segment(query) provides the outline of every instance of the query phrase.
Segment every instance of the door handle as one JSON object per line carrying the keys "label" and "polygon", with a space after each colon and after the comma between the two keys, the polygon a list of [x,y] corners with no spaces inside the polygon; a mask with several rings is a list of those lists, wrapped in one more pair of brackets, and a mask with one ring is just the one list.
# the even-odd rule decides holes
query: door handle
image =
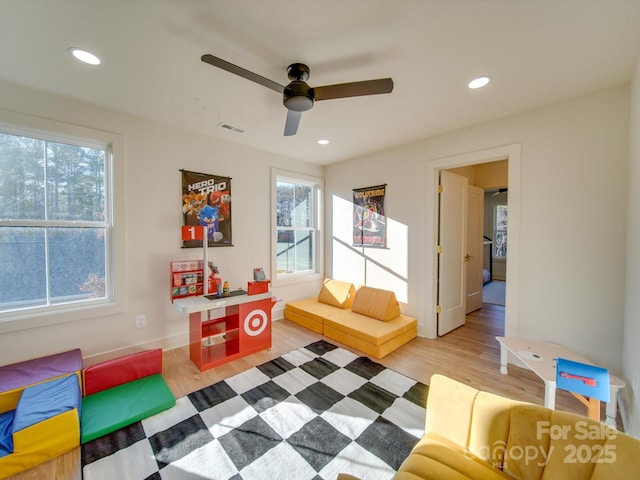
{"label": "door handle", "polygon": [[466,262],[470,261],[471,258],[474,258],[472,257],[468,254],[466,254],[464,258],[465,263]]}

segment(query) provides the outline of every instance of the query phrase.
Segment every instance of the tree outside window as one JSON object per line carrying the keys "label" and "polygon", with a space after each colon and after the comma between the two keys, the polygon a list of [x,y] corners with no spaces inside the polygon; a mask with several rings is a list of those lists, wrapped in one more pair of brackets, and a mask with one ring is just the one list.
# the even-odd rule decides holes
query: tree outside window
{"label": "tree outside window", "polygon": [[507,235],[508,213],[508,206],[505,204],[497,204],[494,208],[494,256],[497,258],[506,258],[507,252]]}

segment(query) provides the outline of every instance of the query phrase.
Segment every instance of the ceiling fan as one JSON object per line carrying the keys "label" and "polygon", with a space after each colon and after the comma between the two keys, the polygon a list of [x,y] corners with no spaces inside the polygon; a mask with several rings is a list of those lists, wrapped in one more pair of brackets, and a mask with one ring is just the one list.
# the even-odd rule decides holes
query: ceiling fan
{"label": "ceiling fan", "polygon": [[288,109],[283,136],[291,136],[296,134],[302,113],[312,108],[315,101],[369,95],[390,93],[393,89],[393,80],[389,78],[378,79],[316,87],[311,87],[305,82],[309,77],[310,70],[307,65],[300,63],[294,63],[288,66],[287,73],[290,83],[285,86],[209,54],[201,56],[202,61],[209,64],[264,86],[282,94],[284,106]]}

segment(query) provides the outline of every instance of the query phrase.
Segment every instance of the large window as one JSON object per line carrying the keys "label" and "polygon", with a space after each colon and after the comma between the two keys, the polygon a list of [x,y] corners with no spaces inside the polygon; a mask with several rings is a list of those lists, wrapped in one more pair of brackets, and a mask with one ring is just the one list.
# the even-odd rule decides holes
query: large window
{"label": "large window", "polygon": [[273,175],[274,203],[274,251],[273,266],[275,278],[280,280],[305,275],[316,275],[320,273],[321,238],[319,229],[321,214],[321,179],[298,175],[288,172],[274,171]]}
{"label": "large window", "polygon": [[0,321],[4,321],[82,309],[93,306],[114,305],[114,248],[112,187],[112,144],[89,140],[72,138],[65,135],[0,124]]}

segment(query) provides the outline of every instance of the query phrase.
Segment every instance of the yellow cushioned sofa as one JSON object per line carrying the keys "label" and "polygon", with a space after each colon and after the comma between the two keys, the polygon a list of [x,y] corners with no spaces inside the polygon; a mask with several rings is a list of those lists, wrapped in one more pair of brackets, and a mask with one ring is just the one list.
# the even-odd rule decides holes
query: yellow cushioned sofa
{"label": "yellow cushioned sofa", "polygon": [[[400,480],[434,479],[443,480],[483,479],[490,480],[516,479],[521,480],[581,480],[585,479],[606,480],[639,478],[640,464],[640,440],[584,416],[558,411],[480,391],[441,375],[434,375],[430,381],[426,411],[425,434],[402,464],[394,478]],[[355,478],[348,475],[341,475],[338,479],[345,480]]]}
{"label": "yellow cushioned sofa", "polygon": [[376,358],[381,358],[408,342],[417,336],[417,319],[401,314],[399,304],[393,292],[377,288],[362,286],[356,291],[353,284],[327,278],[323,284],[318,296],[288,303],[283,314],[285,318],[309,329],[345,344]]}

